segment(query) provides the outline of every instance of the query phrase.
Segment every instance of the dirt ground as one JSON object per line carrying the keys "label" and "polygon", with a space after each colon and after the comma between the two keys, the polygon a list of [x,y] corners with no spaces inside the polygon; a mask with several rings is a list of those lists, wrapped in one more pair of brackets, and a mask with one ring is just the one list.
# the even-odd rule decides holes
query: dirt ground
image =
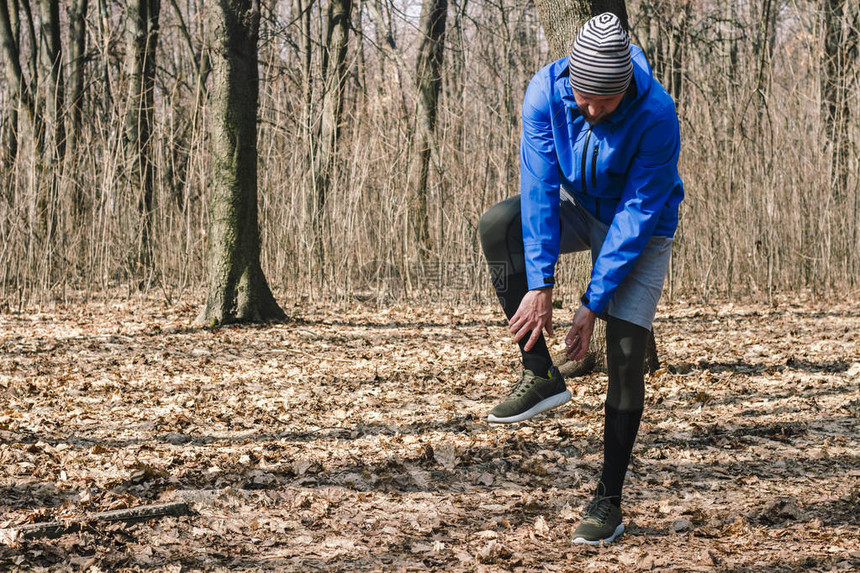
{"label": "dirt ground", "polygon": [[[560,409],[513,427],[491,427],[482,419],[516,378],[517,353],[496,307],[372,307],[359,304],[287,304],[289,322],[269,326],[202,329],[191,326],[196,308],[151,300],[0,314],[0,528],[0,570],[141,571],[253,570],[284,571],[857,571],[860,567],[860,301],[781,301],[776,306],[684,303],[662,306],[655,327],[663,367],[647,379],[646,409],[625,491],[625,534],[609,547],[572,546],[570,535],[592,490],[601,460],[603,374],[567,381],[574,398]],[[194,513],[133,524],[94,525],[56,539],[22,541],[14,536],[15,525],[59,519],[75,522],[96,511],[178,500],[187,501]],[[557,311],[556,345],[561,343],[567,313]]]}

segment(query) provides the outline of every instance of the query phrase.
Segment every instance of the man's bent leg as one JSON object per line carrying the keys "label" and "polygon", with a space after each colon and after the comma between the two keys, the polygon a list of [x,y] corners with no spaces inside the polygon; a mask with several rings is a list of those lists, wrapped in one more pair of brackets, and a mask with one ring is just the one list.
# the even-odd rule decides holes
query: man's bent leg
{"label": "man's bent leg", "polygon": [[[523,246],[519,195],[504,201],[489,209],[481,218],[479,228],[483,250],[489,264],[494,287],[508,320],[515,314],[528,290]],[[537,414],[565,403],[571,396],[558,369],[554,367],[542,332],[531,351],[525,351],[525,345],[531,334],[526,334],[519,343],[524,369],[520,379],[507,398],[489,413],[487,420],[494,423],[514,423],[528,419]]]}
{"label": "man's bent leg", "polygon": [[[479,220],[479,233],[483,250],[488,263],[493,284],[500,302],[508,319],[514,315],[528,290],[525,266],[520,207],[520,196],[517,195],[494,205]],[[533,348],[528,352],[523,348],[531,335],[527,333],[519,342],[524,368],[541,377],[546,377],[553,362],[542,333]]]}

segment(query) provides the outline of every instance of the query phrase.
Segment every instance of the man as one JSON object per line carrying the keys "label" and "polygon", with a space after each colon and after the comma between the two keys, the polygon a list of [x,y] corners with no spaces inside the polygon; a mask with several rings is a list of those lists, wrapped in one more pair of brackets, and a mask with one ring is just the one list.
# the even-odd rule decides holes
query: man
{"label": "man", "polygon": [[677,169],[680,141],[678,120],[671,97],[653,77],[642,51],[631,43],[617,16],[606,12],[589,20],[578,34],[570,56],[541,69],[530,82],[523,103],[523,133],[521,143],[521,194],[496,204],[482,216],[479,227],[482,246],[490,267],[495,289],[509,321],[509,329],[520,346],[524,372],[508,398],[492,410],[487,420],[496,423],[520,422],[570,399],[562,375],[553,365],[542,331],[552,335],[552,300],[555,264],[560,253],[591,249],[593,265],[591,278],[565,340],[569,359],[580,360],[587,351],[597,315],[606,320],[606,346],[609,383],[605,405],[604,464],[596,492],[573,536],[574,543],[612,542],[623,530],[621,504],[622,486],[644,406],[644,358],[650,330],[667,271],[683,188]]}

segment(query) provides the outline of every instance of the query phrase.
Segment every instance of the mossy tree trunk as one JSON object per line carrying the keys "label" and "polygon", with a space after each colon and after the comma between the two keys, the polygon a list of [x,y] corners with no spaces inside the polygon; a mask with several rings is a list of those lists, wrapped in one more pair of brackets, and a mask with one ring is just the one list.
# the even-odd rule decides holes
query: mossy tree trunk
{"label": "mossy tree trunk", "polygon": [[[626,29],[629,30],[629,20],[624,0],[536,0],[535,5],[549,45],[551,59],[557,59],[569,55],[579,29],[592,16],[608,11],[617,15]],[[588,352],[579,362],[568,362],[564,352],[558,354],[552,358],[566,376],[580,376],[596,370],[605,372],[606,366],[605,322],[599,319],[595,325],[595,329]],[[575,269],[575,280],[584,286],[590,279],[590,253],[581,255]],[[646,357],[646,369],[653,372],[657,367],[657,357],[656,346],[652,332]]]}
{"label": "mossy tree trunk", "polygon": [[210,140],[212,159],[212,178],[209,231],[209,280],[207,301],[198,318],[198,323],[213,325],[237,322],[257,322],[282,319],[286,316],[273,297],[260,264],[261,239],[258,225],[257,188],[257,118],[259,89],[258,54],[260,11],[259,0],[219,0],[209,5],[208,14],[213,40],[211,62],[214,83],[210,91]]}

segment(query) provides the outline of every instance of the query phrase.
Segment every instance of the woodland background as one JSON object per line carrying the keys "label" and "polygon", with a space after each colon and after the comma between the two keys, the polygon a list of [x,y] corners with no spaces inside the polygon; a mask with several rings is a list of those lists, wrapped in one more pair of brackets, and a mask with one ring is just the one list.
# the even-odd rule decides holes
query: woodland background
{"label": "woodland background", "polygon": [[[486,301],[491,293],[475,231],[478,218],[493,203],[517,192],[521,97],[532,74],[550,60],[534,1],[365,1],[267,0],[260,7],[259,203],[263,269],[278,296],[450,297]],[[120,285],[155,289],[171,302],[205,283],[212,180],[209,122],[212,39],[202,0],[56,1],[5,0],[1,4],[4,75],[0,77],[0,299],[5,308],[84,292],[86,297]],[[860,270],[857,61],[860,6],[845,0],[763,0],[720,2],[705,0],[632,0],[627,4],[633,41],[644,48],[657,76],[676,98],[684,143],[680,167],[686,190],[666,296],[761,296],[809,290],[815,297],[856,292]],[[558,295],[575,297],[583,285],[561,280],[568,287]],[[432,84],[436,95],[430,115],[426,88]]]}
{"label": "woodland background", "polygon": [[[848,571],[860,569],[860,299],[858,45],[860,5],[848,0],[630,0],[630,31],[677,102],[684,144],[680,168],[687,188],[668,283],[654,326],[661,367],[648,375],[645,413],[625,488],[625,536],[609,547],[573,547],[569,541],[602,462],[602,408],[606,379],[599,369],[568,380],[572,401],[526,424],[494,429],[483,420],[492,405],[509,391],[518,356],[493,296],[475,228],[485,208],[517,191],[520,100],[531,75],[557,53],[575,20],[557,15],[615,1],[323,0],[0,0],[0,469],[0,569],[12,571],[414,571]],[[262,269],[281,304],[250,305],[249,318],[279,317],[268,324],[233,326],[216,313],[235,306],[239,264]],[[135,523],[92,523],[93,513],[164,502],[186,502],[191,514]],[[221,208],[252,200],[239,257],[217,258],[218,246],[235,238]],[[583,266],[565,258],[557,298],[568,307],[578,299]],[[22,539],[19,527],[54,521],[85,525],[56,539]],[[214,319],[192,327],[206,283]],[[225,147],[220,127],[245,123],[241,144]],[[258,71],[260,92],[256,115],[247,88]],[[233,72],[246,78],[225,97]],[[564,346],[558,334],[547,341],[556,353]]]}

